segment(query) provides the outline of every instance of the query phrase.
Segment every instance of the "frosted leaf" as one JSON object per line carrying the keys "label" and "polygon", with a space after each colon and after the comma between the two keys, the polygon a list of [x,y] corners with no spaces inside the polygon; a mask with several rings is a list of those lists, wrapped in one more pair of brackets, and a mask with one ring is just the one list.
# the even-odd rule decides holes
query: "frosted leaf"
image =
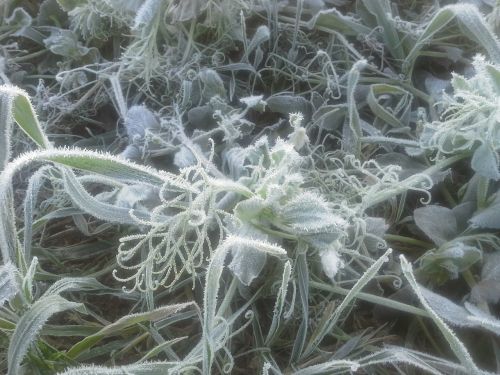
{"label": "frosted leaf", "polygon": [[497,191],[495,198],[490,206],[480,211],[476,214],[470,219],[470,223],[474,226],[482,228],[500,229],[500,195]]}
{"label": "frosted leaf", "polygon": [[267,205],[266,201],[261,198],[257,197],[253,197],[242,201],[237,204],[234,210],[234,212],[238,218],[247,221],[255,218],[259,216],[262,212],[268,205]]}
{"label": "frosted leaf", "polygon": [[88,54],[91,50],[80,43],[77,38],[74,32],[67,30],[57,28],[53,27],[51,33],[49,37],[44,39],[43,42],[48,49],[53,53],[59,55],[75,59],[80,58]]}
{"label": "frosted leaf", "polygon": [[473,155],[471,162],[471,168],[475,171],[480,175],[487,178],[495,180],[499,180],[500,178],[498,154],[493,148],[493,147],[487,144],[483,144],[477,148]]}
{"label": "frosted leaf", "polygon": [[246,170],[244,166],[246,158],[246,152],[244,148],[238,147],[234,147],[224,152],[223,153],[223,167],[226,167],[229,173],[229,177],[233,178],[235,181],[241,177],[246,174]]}
{"label": "frosted leaf", "polygon": [[262,94],[258,96],[251,96],[240,98],[240,102],[242,102],[246,107],[251,109],[255,109],[259,111],[263,111],[265,108],[267,104],[263,99],[263,98]]}
{"label": "frosted leaf", "polygon": [[168,11],[168,15],[170,16],[173,23],[178,22],[183,22],[187,21],[192,20],[200,16],[203,11],[207,6],[208,2],[204,0],[182,0],[177,2],[173,2]]}
{"label": "frosted leaf", "polygon": [[120,189],[116,197],[115,204],[120,207],[127,208],[138,208],[141,206],[152,208],[156,207],[160,202],[158,194],[158,190],[150,186],[139,184],[134,185],[128,185]]}
{"label": "frosted leaf", "polygon": [[129,144],[120,155],[122,157],[129,160],[134,161],[139,161],[142,157],[142,151],[136,145],[132,144]]}
{"label": "frosted leaf", "polygon": [[[254,279],[258,277],[265,265],[267,258],[266,253],[258,250],[251,246],[247,246],[243,242],[235,245],[231,248],[232,258],[229,268],[240,281],[245,285],[249,286]],[[243,238],[250,238],[254,240],[259,240],[265,242],[269,242],[269,236],[250,225],[244,225],[235,232],[236,236],[240,236]]]}
{"label": "frosted leaf", "polygon": [[143,4],[139,9],[135,18],[134,22],[133,29],[136,30],[140,29],[142,25],[148,25],[154,22],[155,17],[157,16],[162,4],[162,0],[146,0]]}
{"label": "frosted leaf", "polygon": [[204,84],[203,95],[206,100],[210,100],[213,97],[218,96],[221,98],[226,98],[226,91],[224,83],[219,75],[215,70],[206,68],[200,71],[198,75],[201,80]]}
{"label": "frosted leaf", "polygon": [[320,255],[322,267],[324,272],[326,276],[333,280],[336,275],[340,269],[344,267],[344,263],[341,259],[338,253],[335,249],[335,247],[334,247],[320,251],[319,255]]}
{"label": "frosted leaf", "polygon": [[145,106],[136,106],[131,107],[127,112],[124,123],[129,139],[132,140],[136,138],[144,138],[146,130],[153,129],[158,129],[160,126],[159,122],[155,115]]}
{"label": "frosted leaf", "polygon": [[419,208],[414,211],[414,218],[417,225],[433,242],[439,246],[454,238],[457,234],[457,223],[456,218],[452,210],[440,206],[431,205]]}
{"label": "frosted leaf", "polygon": [[286,95],[277,95],[269,97],[266,101],[268,106],[271,111],[287,115],[291,112],[301,112],[306,120],[307,121],[311,118],[312,112],[312,107],[311,103],[304,98],[300,96]]}
{"label": "frosted leaf", "polygon": [[301,233],[317,233],[328,232],[336,229],[341,230],[345,227],[346,223],[344,219],[334,214],[331,210],[326,202],[317,194],[310,192],[304,192],[295,197],[284,206],[280,213],[283,220],[294,229]]}
{"label": "frosted leaf", "polygon": [[309,143],[309,139],[305,128],[300,126],[301,122],[302,122],[303,118],[302,114],[298,113],[291,113],[290,116],[290,122],[294,129],[292,133],[288,137],[291,144],[293,144],[294,148],[298,150],[302,149],[305,145]]}
{"label": "frosted leaf", "polygon": [[0,267],[0,308],[4,303],[5,301],[9,301],[13,296],[17,294],[18,290],[18,285],[16,281],[16,274],[17,270],[13,264],[9,262],[1,266]]}
{"label": "frosted leaf", "polygon": [[[183,145],[181,145],[179,151],[175,154],[174,159],[174,164],[180,169],[195,165],[197,162],[197,160],[195,156],[189,148]],[[194,149],[195,147],[197,149],[195,150],[201,154],[203,153],[201,149],[198,145],[194,145]]]}

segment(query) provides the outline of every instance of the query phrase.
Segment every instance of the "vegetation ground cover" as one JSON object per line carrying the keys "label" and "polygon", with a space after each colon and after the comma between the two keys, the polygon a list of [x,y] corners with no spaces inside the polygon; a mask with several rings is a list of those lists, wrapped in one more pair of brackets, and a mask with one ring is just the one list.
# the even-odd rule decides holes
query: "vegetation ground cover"
{"label": "vegetation ground cover", "polygon": [[0,8],[0,372],[8,374],[264,374],[492,374],[500,372],[500,183],[499,158],[500,136],[500,3],[490,0],[42,0],[2,0]]}

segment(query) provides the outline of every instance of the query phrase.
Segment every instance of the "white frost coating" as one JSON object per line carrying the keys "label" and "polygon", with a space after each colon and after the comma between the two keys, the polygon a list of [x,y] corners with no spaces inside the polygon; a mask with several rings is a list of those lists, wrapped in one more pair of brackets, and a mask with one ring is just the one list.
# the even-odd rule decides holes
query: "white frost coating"
{"label": "white frost coating", "polygon": [[130,142],[136,138],[142,138],[145,136],[146,130],[153,129],[159,129],[160,125],[159,121],[152,111],[149,110],[146,106],[142,105],[135,105],[128,109],[128,111],[126,114],[124,123]]}
{"label": "white frost coating", "polygon": [[162,2],[161,0],[146,0],[146,2],[140,7],[134,20],[134,24],[132,28],[133,30],[137,30],[143,25],[147,25],[153,22],[154,18],[158,13],[160,6]]}
{"label": "white frost coating", "polygon": [[294,130],[288,137],[290,142],[296,150],[299,150],[309,143],[309,139],[307,135],[306,130],[301,124],[304,118],[302,113],[299,112],[295,113],[290,113],[289,118],[290,123]]}
{"label": "white frost coating", "polygon": [[16,282],[16,277],[17,269],[10,261],[5,264],[0,266],[0,306],[2,306],[5,301],[9,301],[18,291],[18,286]]}
{"label": "white frost coating", "polygon": [[339,254],[337,252],[334,248],[330,248],[321,251],[320,254],[321,262],[324,272],[329,278],[333,280],[333,279],[340,269],[344,267],[344,262],[340,258]]}

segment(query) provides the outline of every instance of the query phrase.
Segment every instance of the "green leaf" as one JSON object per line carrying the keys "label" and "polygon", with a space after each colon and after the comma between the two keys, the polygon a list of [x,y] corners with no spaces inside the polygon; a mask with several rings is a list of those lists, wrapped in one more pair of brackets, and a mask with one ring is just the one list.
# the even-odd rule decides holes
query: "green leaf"
{"label": "green leaf", "polygon": [[179,363],[173,362],[160,361],[156,362],[144,362],[144,363],[128,365],[116,367],[108,367],[91,365],[74,368],[69,369],[63,372],[59,372],[58,375],[152,375],[167,374],[173,368],[178,367]]}
{"label": "green leaf", "polygon": [[335,311],[331,319],[327,320],[323,326],[318,326],[313,333],[303,354],[303,358],[313,353],[324,338],[333,328],[337,323],[344,311],[356,297],[357,294],[373,279],[385,262],[389,261],[389,256],[393,250],[389,248],[378,260],[373,263],[357,281],[353,287],[350,290],[342,302]]}
{"label": "green leaf", "polygon": [[19,287],[16,278],[17,269],[13,264],[9,262],[0,266],[0,308],[7,301],[8,301],[19,292]]}
{"label": "green leaf", "polygon": [[[393,127],[401,127],[408,126],[408,122],[403,122],[405,118],[409,119],[409,113],[411,109],[412,99],[412,95],[407,91],[397,86],[384,84],[374,84],[370,86],[367,98],[367,102],[370,108],[375,115]],[[383,96],[386,100],[388,96],[399,99],[395,106],[399,110],[397,111],[386,109],[380,102],[380,98]]]}
{"label": "green leaf", "polygon": [[[101,202],[89,194],[78,180],[72,171],[68,170],[63,171],[65,191],[70,197],[74,204],[83,211],[97,218],[105,221],[126,224],[136,224],[139,222],[130,214],[131,208],[120,207],[106,203]],[[134,216],[144,221],[150,220],[150,216],[148,213],[141,210],[134,210]]]}
{"label": "green leaf", "polygon": [[461,327],[481,327],[500,336],[500,320],[496,319],[492,316],[480,310],[476,307],[470,304],[466,304],[467,309],[458,305],[448,299],[421,286],[419,286],[423,296],[429,304],[430,307],[445,321],[454,326]]}
{"label": "green leaf", "polygon": [[157,321],[176,314],[178,312],[194,305],[193,301],[188,303],[184,303],[159,307],[159,308],[147,312],[127,315],[101,329],[100,331],[92,335],[86,337],[68,350],[67,355],[71,358],[78,358],[82,352],[91,348],[104,338],[109,336],[121,334],[124,329],[146,321]]}
{"label": "green leaf", "polygon": [[458,279],[459,273],[468,269],[474,264],[482,259],[482,251],[476,247],[464,244],[463,242],[456,241],[452,241],[441,246],[438,250],[426,252],[421,258],[422,270],[436,278],[438,282],[443,282],[449,279]]}
{"label": "green leaf", "polygon": [[423,293],[415,278],[411,264],[406,259],[403,255],[400,255],[401,266],[404,275],[417,296],[421,303],[445,338],[451,349],[464,367],[472,374],[480,374],[481,372],[477,367],[469,353],[463,344],[437,313],[436,313],[428,302]]}
{"label": "green leaf", "polygon": [[224,262],[228,253],[234,246],[243,245],[250,247],[260,252],[281,258],[286,256],[286,251],[278,245],[274,245],[266,242],[240,237],[233,236],[226,239],[214,252],[207,270],[205,283],[203,303],[203,372],[207,374],[210,373],[215,355],[216,346],[212,338],[217,335],[215,331],[217,324],[216,314],[217,308],[218,294],[220,286],[220,281],[224,266]]}
{"label": "green leaf", "polygon": [[10,158],[11,143],[12,121],[15,120],[22,130],[41,148],[49,148],[50,144],[40,125],[28,95],[26,92],[14,86],[2,85],[0,88],[0,171],[4,169]]}
{"label": "green leaf", "polygon": [[19,7],[15,8],[10,17],[6,19],[6,24],[16,30],[12,35],[22,35],[22,30],[32,25],[32,18],[25,9]]}
{"label": "green leaf", "polygon": [[475,214],[470,220],[471,224],[476,227],[481,228],[500,229],[500,195],[497,191],[495,198],[489,206]]}
{"label": "green leaf", "polygon": [[303,114],[306,122],[311,118],[312,114],[312,108],[311,103],[304,98],[300,96],[288,95],[274,95],[265,100],[270,111],[279,113],[287,116],[291,113],[295,112],[299,112]]}
{"label": "green leaf", "polygon": [[[231,248],[232,260],[228,267],[239,280],[243,284],[249,286],[255,278],[257,278],[266,264],[267,255],[251,246],[247,246],[243,244],[237,244]],[[235,229],[233,233],[238,236],[263,241],[269,241],[269,236],[250,225],[244,225],[239,228]]]}
{"label": "green leaf", "polygon": [[305,241],[318,248],[328,247],[334,241],[344,234],[344,229],[347,224],[344,219],[334,213],[323,199],[317,194],[310,192],[303,192],[295,197],[285,205],[282,208],[279,212],[279,216],[286,226],[290,228],[290,233],[299,235],[303,237]]}
{"label": "green leaf", "polygon": [[290,263],[291,262],[287,261],[284,266],[281,284],[276,297],[276,300],[273,312],[273,317],[268,333],[264,342],[268,345],[272,342],[276,334],[279,327],[280,321],[283,315],[288,287],[288,284],[290,280],[292,268]]}
{"label": "green leaf", "polygon": [[417,225],[436,245],[440,246],[452,239],[456,237],[458,233],[456,217],[452,210],[448,209],[449,208],[433,205],[417,208],[414,212],[414,220]]}
{"label": "green leaf", "polygon": [[344,124],[342,142],[343,140],[343,149],[359,158],[361,155],[361,142],[362,134],[361,121],[358,110],[358,105],[354,93],[360,77],[360,72],[367,64],[366,60],[360,60],[354,63],[347,75],[347,103],[348,115]]}
{"label": "green leaf", "polygon": [[397,31],[395,21],[392,16],[391,3],[387,0],[362,0],[363,3],[367,10],[374,15],[381,30],[385,46],[389,49],[393,58],[401,61],[405,58],[405,53],[402,47],[402,44]]}
{"label": "green leaf", "polygon": [[471,168],[479,174],[479,175],[496,181],[500,179],[499,164],[498,153],[489,145],[484,143],[477,148],[474,152],[471,162]]}
{"label": "green leaf", "polygon": [[66,30],[54,27],[50,27],[51,35],[43,40],[45,45],[52,53],[73,59],[77,59],[87,55],[90,51],[96,51],[96,49],[91,49],[84,46],[79,42],[77,37],[74,32],[70,30]]}
{"label": "green leaf", "polygon": [[463,32],[464,36],[476,42],[486,50],[491,60],[500,64],[500,46],[496,37],[486,23],[484,19],[476,7],[470,4],[455,4],[440,8],[427,25],[425,29],[420,35],[413,48],[407,55],[403,65],[403,69],[406,73],[410,73],[413,69],[414,63],[424,47],[430,44],[433,37],[439,32],[445,29],[452,20],[456,19]]}
{"label": "green leaf", "polygon": [[327,31],[331,30],[337,32],[345,36],[349,36],[366,35],[370,34],[372,30],[368,27],[364,26],[360,21],[350,16],[343,15],[341,12],[334,8],[332,8],[327,10],[321,11],[314,16],[308,23],[307,26],[311,29],[318,29]]}
{"label": "green leaf", "polygon": [[60,312],[71,309],[81,309],[84,305],[69,301],[57,295],[51,295],[40,299],[33,304],[24,314],[17,323],[10,342],[7,355],[8,359],[8,370],[7,375],[16,375],[20,373],[20,366],[23,359],[26,354],[31,343],[35,342],[37,334],[42,328],[46,321],[53,315]]}

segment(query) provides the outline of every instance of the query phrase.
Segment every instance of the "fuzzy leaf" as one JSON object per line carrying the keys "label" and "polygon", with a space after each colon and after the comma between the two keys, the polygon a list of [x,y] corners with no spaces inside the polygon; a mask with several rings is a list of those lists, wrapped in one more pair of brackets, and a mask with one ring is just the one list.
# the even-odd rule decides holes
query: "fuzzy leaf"
{"label": "fuzzy leaf", "polygon": [[461,242],[450,242],[435,251],[429,251],[423,255],[421,260],[423,269],[427,272],[436,276],[441,282],[443,277],[448,278],[456,279],[461,271],[466,270],[482,258],[482,251],[474,246],[467,245]]}
{"label": "fuzzy leaf", "polygon": [[13,264],[10,262],[0,266],[0,308],[7,301],[8,301],[14,296],[18,293],[19,289],[16,279],[16,274],[17,270]]}
{"label": "fuzzy leaf", "polygon": [[[242,284],[249,286],[255,278],[257,278],[266,264],[267,255],[250,246],[243,244],[237,244],[231,248],[232,260],[228,267],[240,281]],[[243,225],[242,227],[237,229],[234,234],[243,237],[263,241],[269,241],[269,236],[255,228],[249,225]]]}
{"label": "fuzzy leaf", "polygon": [[485,254],[481,275],[481,280],[471,289],[471,300],[479,304],[480,303],[488,302],[494,304],[500,302],[500,254],[498,251],[493,253]]}
{"label": "fuzzy leaf", "polygon": [[451,210],[440,206],[431,205],[419,208],[414,211],[414,218],[417,225],[436,245],[440,246],[452,239],[457,235],[457,224],[455,216]]}
{"label": "fuzzy leaf", "polygon": [[495,198],[488,208],[486,208],[476,214],[470,219],[470,223],[474,226],[481,228],[500,229],[500,195],[497,191]]}
{"label": "fuzzy leaf", "polygon": [[468,304],[468,309],[458,305],[448,299],[421,286],[420,287],[422,294],[429,304],[432,309],[444,320],[453,326],[462,327],[481,327],[494,333],[500,336],[500,321],[476,308],[475,306]]}
{"label": "fuzzy leaf", "polygon": [[79,42],[75,33],[71,31],[53,27],[51,29],[51,33],[49,37],[44,39],[43,41],[45,45],[52,53],[73,59],[77,59],[82,57],[88,54],[92,50],[82,45],[80,42]]}
{"label": "fuzzy leaf", "polygon": [[0,88],[0,171],[4,168],[10,157],[12,124],[13,119],[20,127],[39,147],[45,148],[51,146],[40,125],[28,95],[26,92],[14,86],[2,85]]}
{"label": "fuzzy leaf", "polygon": [[334,214],[325,201],[319,196],[311,192],[304,192],[297,196],[283,207],[280,212],[280,216],[284,223],[291,228],[292,233],[302,235],[306,241],[319,248],[326,247],[342,235],[346,222],[340,217]]}
{"label": "fuzzy leaf", "polygon": [[487,178],[494,180],[499,180],[500,178],[498,154],[490,145],[484,143],[476,149],[473,155],[471,162],[471,168],[475,171],[480,175]]}
{"label": "fuzzy leaf", "polygon": [[130,142],[136,138],[144,138],[146,130],[155,129],[159,129],[160,125],[158,120],[154,114],[145,106],[137,106],[137,105],[129,108],[126,115],[124,123]]}
{"label": "fuzzy leaf", "polygon": [[447,341],[451,349],[459,360],[460,362],[470,373],[477,374],[481,373],[475,364],[472,358],[464,345],[442,319],[439,314],[437,314],[427,300],[421,288],[417,282],[413,273],[413,268],[403,255],[400,255],[401,266],[404,275],[425,309],[430,315],[430,316]]}
{"label": "fuzzy leaf", "polygon": [[205,100],[209,101],[213,97],[218,96],[221,98],[226,98],[227,95],[223,80],[215,70],[206,68],[199,72],[199,77],[204,84],[203,93]]}
{"label": "fuzzy leaf", "polygon": [[148,362],[116,367],[107,367],[91,365],[83,366],[76,368],[72,368],[68,369],[63,372],[59,372],[58,375],[152,375],[167,374],[169,370],[179,365],[175,362],[157,361],[159,362]]}
{"label": "fuzzy leaf", "polygon": [[298,112],[302,113],[306,123],[311,118],[312,114],[312,107],[309,101],[300,96],[288,95],[275,95],[266,99],[269,108],[272,112],[276,112],[287,116],[293,112]]}

